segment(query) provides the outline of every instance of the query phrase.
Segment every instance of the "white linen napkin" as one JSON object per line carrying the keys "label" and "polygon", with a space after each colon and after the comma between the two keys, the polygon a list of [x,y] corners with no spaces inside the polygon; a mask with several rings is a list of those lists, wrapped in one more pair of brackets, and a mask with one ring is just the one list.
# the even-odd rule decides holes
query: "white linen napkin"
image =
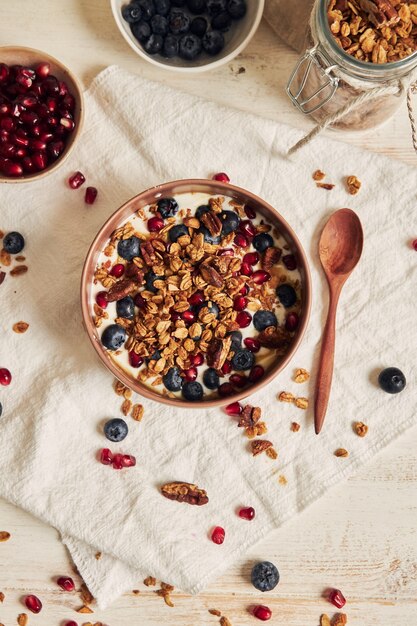
{"label": "white linen napkin", "polygon": [[[291,161],[281,155],[300,136],[297,130],[192,97],[111,67],[98,76],[86,94],[86,129],[74,154],[60,170],[43,180],[25,185],[0,185],[2,231],[20,230],[26,238],[27,275],[8,276],[0,288],[2,336],[0,366],[12,370],[12,385],[0,389],[3,414],[0,420],[0,495],[59,529],[86,583],[102,607],[149,574],[195,594],[272,529],[277,528],[353,472],[417,420],[416,356],[415,293],[417,273],[417,255],[409,246],[417,189],[417,169],[325,139],[318,139]],[[100,226],[118,206],[143,189],[167,180],[208,176],[217,171],[227,171],[233,182],[260,195],[280,211],[300,236],[311,262],[314,298],[310,324],[302,345],[286,370],[249,401],[260,407],[279,456],[275,462],[264,455],[253,458],[241,428],[221,410],[178,410],[136,397],[146,407],[142,423],[129,420],[130,434],[122,444],[109,446],[137,456],[137,467],[118,472],[97,462],[96,453],[108,443],[101,432],[104,419],[120,415],[121,398],[113,394],[112,377],[96,358],[80,323],[79,284],[82,264],[89,245]],[[331,211],[349,205],[359,213],[366,233],[362,262],[347,283],[340,302],[334,383],[325,427],[319,438],[314,434],[311,408],[306,412],[276,400],[281,390],[312,398],[314,381],[300,386],[292,381],[294,368],[303,367],[314,372],[327,304],[327,290],[317,255],[318,235]],[[176,480],[195,482],[208,491],[210,504],[194,508],[164,499],[157,489],[162,482]],[[390,397],[376,386],[376,371],[390,364],[402,368],[410,382],[403,393]],[[65,184],[69,175],[79,168],[100,193],[93,207],[84,204],[84,187],[74,192]],[[348,196],[342,179],[354,173],[364,183],[358,196]],[[317,188],[311,174],[319,167],[336,186],[331,192]],[[214,524],[226,528],[226,541],[221,547],[210,542],[209,533]],[[235,514],[238,506],[254,506],[257,517],[248,524]],[[351,428],[356,419],[369,424],[369,436],[360,439]],[[31,324],[24,335],[12,333],[12,325],[20,319]],[[349,458],[335,458],[334,451],[341,446],[349,451]],[[302,424],[299,433],[290,432],[291,421]],[[93,556],[98,550],[105,555],[98,562]]]}

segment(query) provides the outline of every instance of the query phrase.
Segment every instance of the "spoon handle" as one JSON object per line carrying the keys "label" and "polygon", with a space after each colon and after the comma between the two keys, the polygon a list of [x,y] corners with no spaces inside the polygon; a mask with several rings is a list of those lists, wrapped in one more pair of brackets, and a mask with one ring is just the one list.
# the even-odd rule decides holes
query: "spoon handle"
{"label": "spoon handle", "polygon": [[316,434],[319,434],[323,426],[329,400],[333,374],[335,345],[335,332],[336,314],[340,291],[335,291],[331,290],[328,313],[323,335],[320,357],[318,372],[316,382],[316,388],[314,412],[315,428]]}

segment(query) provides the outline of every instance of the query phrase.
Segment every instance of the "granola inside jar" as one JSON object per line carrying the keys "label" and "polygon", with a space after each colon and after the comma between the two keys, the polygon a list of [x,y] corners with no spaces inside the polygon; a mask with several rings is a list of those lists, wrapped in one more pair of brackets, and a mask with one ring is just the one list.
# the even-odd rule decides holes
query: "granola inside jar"
{"label": "granola inside jar", "polygon": [[294,70],[287,87],[287,92],[294,103],[303,113],[309,115],[320,124],[330,119],[330,127],[339,130],[366,130],[381,125],[393,115],[402,102],[407,88],[412,81],[417,67],[417,3],[393,0],[316,0],[311,17],[308,35],[308,48]]}

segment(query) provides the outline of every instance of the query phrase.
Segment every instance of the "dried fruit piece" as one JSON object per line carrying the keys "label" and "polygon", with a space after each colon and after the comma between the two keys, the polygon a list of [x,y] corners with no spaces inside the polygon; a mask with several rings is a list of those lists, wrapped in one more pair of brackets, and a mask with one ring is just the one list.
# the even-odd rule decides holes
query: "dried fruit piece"
{"label": "dried fruit piece", "polygon": [[309,404],[309,402],[307,398],[303,397],[296,397],[294,401],[295,406],[301,409],[305,410],[308,408]]}
{"label": "dried fruit piece", "polygon": [[161,492],[163,496],[169,499],[178,501],[179,502],[185,502],[192,505],[196,505],[200,506],[208,503],[209,499],[205,490],[201,489],[196,485],[182,482],[172,482],[166,484],[161,487]]}
{"label": "dried fruit piece", "polygon": [[0,531],[0,542],[4,542],[9,540],[11,536],[9,532],[5,531]]}
{"label": "dried fruit piece", "polygon": [[343,448],[337,448],[339,449],[335,450],[334,455],[337,457],[344,457],[342,458],[348,457],[349,454],[347,450]]}
{"label": "dried fruit piece", "polygon": [[361,183],[359,179],[355,176],[348,176],[346,180],[346,183],[348,191],[350,195],[356,195],[359,191],[361,187]]}
{"label": "dried fruit piece", "polygon": [[26,332],[29,327],[29,324],[23,321],[19,321],[13,325],[13,331],[18,334],[22,334]]}
{"label": "dried fruit piece", "polygon": [[312,176],[313,180],[318,181],[322,181],[325,177],[326,176],[325,173],[318,169],[318,170],[315,171]]}
{"label": "dried fruit piece", "polygon": [[265,251],[262,258],[261,264],[263,269],[269,272],[274,265],[278,263],[281,257],[282,253],[281,249],[276,247],[270,246]]}
{"label": "dried fruit piece", "polygon": [[283,402],[292,403],[295,401],[295,397],[292,393],[283,391],[283,392],[280,393],[278,397],[279,401]]}
{"label": "dried fruit piece", "polygon": [[305,382],[309,380],[310,376],[309,372],[305,369],[301,368],[298,368],[295,373],[294,378],[295,382],[300,384]]}
{"label": "dried fruit piece", "polygon": [[368,432],[368,426],[362,422],[357,422],[354,424],[354,428],[357,435],[361,437],[365,437]]}

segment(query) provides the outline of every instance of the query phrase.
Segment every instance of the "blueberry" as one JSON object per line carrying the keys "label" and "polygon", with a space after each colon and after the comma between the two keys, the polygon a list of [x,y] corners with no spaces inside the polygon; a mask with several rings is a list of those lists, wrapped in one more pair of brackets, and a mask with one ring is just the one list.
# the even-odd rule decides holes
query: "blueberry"
{"label": "blueberry", "polygon": [[210,55],[213,56],[217,55],[224,47],[224,38],[222,33],[213,29],[212,31],[207,32],[204,36],[202,41],[204,50]]}
{"label": "blueberry", "polygon": [[171,7],[171,3],[170,0],[154,0],[155,10],[158,15],[167,16],[169,12]]}
{"label": "blueberry", "polygon": [[270,591],[276,587],[279,581],[280,577],[279,573],[276,567],[273,563],[265,561],[257,563],[253,568],[251,574],[251,580],[254,587],[263,592]]}
{"label": "blueberry", "polygon": [[131,2],[130,4],[126,5],[122,8],[122,16],[125,21],[131,24],[137,22],[141,19],[142,15],[142,10],[137,2]]}
{"label": "blueberry", "polygon": [[242,349],[235,352],[231,362],[234,369],[239,371],[248,370],[252,368],[254,364],[255,358],[253,353],[247,349]]}
{"label": "blueberry", "polygon": [[106,422],[104,426],[104,433],[107,439],[113,442],[119,442],[125,439],[128,433],[128,428],[127,424],[123,419],[119,418],[115,418]]}
{"label": "blueberry", "polygon": [[203,382],[205,386],[209,389],[213,390],[218,388],[220,381],[219,377],[215,369],[213,368],[209,368],[204,371],[203,378]]}
{"label": "blueberry", "polygon": [[216,303],[215,303],[211,301],[206,301],[199,307],[199,311],[200,310],[205,307],[207,307],[209,313],[215,315],[216,318],[218,318],[219,312],[219,308]]}
{"label": "blueberry", "polygon": [[[196,211],[195,215],[197,219],[199,219],[203,216],[202,215],[206,213],[210,210],[210,206],[208,205],[200,205],[196,210]],[[198,19],[200,18],[195,18]]]}
{"label": "blueberry", "polygon": [[202,47],[201,39],[195,34],[190,33],[181,37],[179,41],[179,56],[186,60],[193,60],[201,53]]}
{"label": "blueberry", "polygon": [[129,238],[119,241],[117,248],[118,255],[127,260],[130,261],[135,257],[138,257],[140,254],[140,241],[137,237],[133,236]]}
{"label": "blueberry", "polygon": [[168,371],[163,377],[163,384],[168,390],[173,392],[178,391],[181,389],[183,383],[183,379],[181,378],[179,369],[175,367],[171,367]]}
{"label": "blueberry", "polygon": [[137,2],[141,8],[142,10],[142,19],[146,21],[150,21],[150,20],[153,16],[155,13],[155,8],[154,4],[152,0],[137,0]]}
{"label": "blueberry", "polygon": [[232,338],[231,345],[231,349],[235,352],[241,348],[242,344],[242,333],[239,331],[232,331],[230,334]]}
{"label": "blueberry", "polygon": [[168,21],[166,17],[159,15],[154,15],[151,20],[151,22],[150,22],[153,33],[159,35],[166,35],[168,31]]}
{"label": "blueberry", "polygon": [[161,198],[157,203],[157,207],[160,214],[163,219],[166,219],[170,217],[174,217],[178,211],[179,207],[177,201],[173,198]]}
{"label": "blueberry", "polygon": [[165,39],[163,49],[163,53],[166,57],[170,58],[174,57],[178,55],[178,40],[176,36],[171,34],[168,34]]}
{"label": "blueberry", "polygon": [[157,289],[154,285],[155,280],[163,279],[163,276],[159,276],[154,273],[153,270],[148,270],[148,271],[144,276],[145,282],[145,286],[146,290],[156,293]]}
{"label": "blueberry", "polygon": [[131,31],[134,36],[139,42],[143,44],[150,37],[151,33],[151,28],[148,22],[141,21],[131,25]]}
{"label": "blueberry", "polygon": [[185,0],[171,0],[171,2],[172,6],[177,7],[181,7],[185,5]]}
{"label": "blueberry", "polygon": [[240,222],[240,217],[233,211],[225,210],[220,213],[219,217],[222,223],[222,236],[226,236],[232,232],[237,230]]}
{"label": "blueberry", "polygon": [[273,239],[270,234],[264,233],[258,233],[253,239],[252,243],[254,248],[259,252],[264,252],[267,248],[272,247],[274,243]]}
{"label": "blueberry", "polygon": [[199,15],[205,12],[206,4],[206,0],[187,0],[187,6],[189,10],[192,14]]}
{"label": "blueberry", "polygon": [[185,399],[189,401],[200,401],[203,397],[204,393],[202,385],[196,381],[190,382],[184,382],[182,389],[182,394]]}
{"label": "blueberry", "polygon": [[25,241],[23,237],[20,233],[14,231],[7,233],[3,240],[3,247],[5,251],[11,254],[17,254],[19,253],[24,249]]}
{"label": "blueberry", "polygon": [[208,14],[212,16],[222,12],[226,11],[227,5],[227,0],[207,0],[207,10]]}
{"label": "blueberry", "polygon": [[[207,30],[208,24],[206,19],[205,18],[200,16],[201,17],[195,17],[192,21],[190,27],[190,31],[194,34],[200,37],[203,37]],[[198,218],[197,211],[196,213],[196,217]],[[207,207],[208,211],[209,207]],[[201,205],[204,206],[205,208],[205,205]]]}
{"label": "blueberry", "polygon": [[183,34],[188,32],[190,24],[190,20],[189,16],[182,11],[178,9],[174,9],[170,11],[169,20],[169,27],[172,33],[176,35]]}
{"label": "blueberry", "polygon": [[232,23],[232,19],[229,14],[230,13],[225,12],[221,12],[212,17],[211,24],[212,29],[221,31],[225,32],[229,30]]}
{"label": "blueberry", "polygon": [[102,334],[101,339],[103,345],[108,349],[113,351],[120,349],[126,340],[126,333],[125,329],[121,326],[117,324],[112,324],[107,326]]}
{"label": "blueberry", "polygon": [[161,357],[161,352],[159,350],[155,350],[155,352],[146,360],[159,360]]}
{"label": "blueberry", "polygon": [[130,296],[128,296],[116,302],[116,306],[117,316],[128,319],[133,319],[134,315],[134,299]]}
{"label": "blueberry", "polygon": [[227,10],[231,16],[235,19],[239,19],[243,17],[246,13],[247,8],[246,4],[246,0],[229,0],[227,4]]}
{"label": "blueberry", "polygon": [[162,50],[163,45],[164,41],[162,36],[157,34],[152,34],[149,38],[143,45],[144,49],[147,53],[152,55],[156,54]]}
{"label": "blueberry", "polygon": [[280,285],[276,289],[276,293],[282,305],[286,308],[288,308],[294,305],[297,299],[296,293],[294,289],[290,284],[285,283]]}
{"label": "blueberry", "polygon": [[253,323],[256,330],[260,332],[271,326],[278,326],[278,321],[274,313],[270,311],[266,310],[258,310],[253,317]]}
{"label": "blueberry", "polygon": [[203,233],[205,242],[215,245],[219,244],[221,240],[221,236],[213,236],[210,232],[206,227],[202,225],[199,229],[199,232]]}
{"label": "blueberry", "polygon": [[381,371],[379,375],[378,380],[380,387],[386,392],[391,394],[395,394],[401,392],[405,388],[406,384],[406,379],[402,371],[397,368],[393,367],[389,367]]}
{"label": "blueberry", "polygon": [[179,239],[178,238],[185,235],[189,235],[189,232],[187,227],[183,224],[179,224],[174,226],[169,230],[169,238],[171,242],[175,242]]}

